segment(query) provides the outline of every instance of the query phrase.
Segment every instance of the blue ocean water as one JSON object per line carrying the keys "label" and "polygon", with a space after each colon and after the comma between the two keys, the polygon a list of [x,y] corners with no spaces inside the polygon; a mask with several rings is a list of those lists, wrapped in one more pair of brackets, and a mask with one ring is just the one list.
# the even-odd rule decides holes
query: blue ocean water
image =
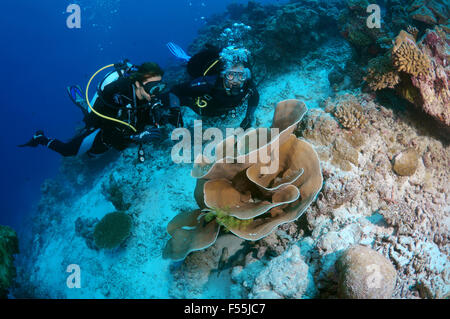
{"label": "blue ocean water", "polygon": [[[65,140],[72,136],[75,128],[81,124],[82,113],[69,101],[64,87],[73,84],[85,85],[92,73],[102,66],[127,58],[136,63],[147,61],[156,61],[164,67],[170,62],[170,54],[165,45],[169,40],[186,48],[196,35],[198,30],[212,14],[224,11],[229,3],[246,3],[246,1],[186,0],[148,1],[136,0],[58,1],[2,0],[2,9],[0,13],[0,29],[2,44],[0,55],[3,65],[2,87],[0,93],[3,128],[0,138],[0,146],[2,150],[1,181],[2,198],[0,212],[0,224],[20,229],[24,218],[32,212],[40,196],[40,186],[44,180],[57,174],[61,159],[58,154],[42,149],[19,148],[15,145],[27,142],[35,131],[41,129],[49,136]],[[69,29],[65,23],[69,15],[65,10],[72,3],[80,4],[81,11],[81,29]],[[281,2],[266,0],[259,3]]]}

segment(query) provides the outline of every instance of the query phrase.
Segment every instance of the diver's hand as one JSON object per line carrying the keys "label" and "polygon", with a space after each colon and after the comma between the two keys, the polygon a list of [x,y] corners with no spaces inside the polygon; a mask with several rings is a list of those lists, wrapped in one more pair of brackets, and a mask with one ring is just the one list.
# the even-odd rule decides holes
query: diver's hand
{"label": "diver's hand", "polygon": [[162,139],[162,133],[160,129],[158,128],[150,128],[137,135],[132,136],[131,138],[134,142],[139,143],[147,143],[153,141],[158,141]]}
{"label": "diver's hand", "polygon": [[49,141],[49,139],[45,136],[43,131],[37,131],[34,135],[27,143],[20,145],[17,146],[20,147],[36,147],[39,145],[47,145]]}
{"label": "diver's hand", "polygon": [[251,127],[254,121],[254,117],[246,116],[242,122],[241,121],[240,127],[244,129],[245,130],[246,130]]}

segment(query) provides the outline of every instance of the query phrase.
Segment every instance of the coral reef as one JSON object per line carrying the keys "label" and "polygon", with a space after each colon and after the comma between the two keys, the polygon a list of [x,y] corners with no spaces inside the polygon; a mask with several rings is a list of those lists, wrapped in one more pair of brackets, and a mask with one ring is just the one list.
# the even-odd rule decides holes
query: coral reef
{"label": "coral reef", "polygon": [[422,76],[426,76],[430,71],[431,64],[429,58],[423,53],[421,51],[416,44],[414,37],[402,30],[395,40],[395,44],[392,49],[392,58],[393,64],[397,69],[398,71],[402,71],[414,77]]}
{"label": "coral reef", "polygon": [[[446,298],[450,290],[448,275],[448,227],[445,222],[449,215],[448,207],[448,173],[447,166],[449,149],[430,136],[425,136],[423,119],[415,119],[411,110],[406,109],[397,114],[374,102],[373,96],[366,95],[354,96],[343,95],[326,101],[324,107],[331,110],[343,100],[356,99],[363,108],[369,125],[358,131],[354,140],[346,129],[340,128],[335,118],[320,110],[310,110],[303,120],[297,133],[312,142],[321,159],[324,178],[324,186],[315,203],[311,205],[302,221],[285,225],[253,245],[255,251],[249,251],[243,266],[235,266],[230,275],[235,284],[231,287],[235,297],[280,297],[279,291],[293,291],[298,283],[289,281],[282,289],[272,290],[271,286],[256,284],[256,279],[271,264],[270,256],[277,256],[277,264],[290,263],[286,253],[294,243],[300,247],[301,257],[305,262],[318,293],[313,297],[330,298],[342,297],[338,293],[342,277],[338,263],[346,250],[356,245],[361,245],[371,249],[371,255],[376,251],[388,260],[391,281],[384,283],[385,294],[372,295],[372,297],[411,298]],[[391,161],[400,151],[413,147],[419,156],[418,164],[415,174],[411,176],[397,176],[392,169]],[[331,159],[336,140],[346,141],[359,155],[356,165],[352,163],[347,172]],[[261,295],[256,294],[255,286],[261,288]],[[393,277],[396,272],[397,278],[395,286]]]}
{"label": "coral reef", "polygon": [[410,5],[408,6],[407,10],[410,16],[414,20],[419,21],[430,25],[443,24],[447,23],[450,16],[450,12],[448,4],[445,0],[412,0]]}
{"label": "coral reef", "polygon": [[99,223],[99,219],[97,218],[86,218],[78,217],[75,222],[75,233],[79,236],[85,239],[86,245],[91,249],[98,249],[94,242],[94,234],[95,226]]}
{"label": "coral reef", "polygon": [[354,49],[354,59],[365,61],[368,59],[386,51],[386,43],[390,37],[389,36],[389,24],[384,25],[383,28],[371,28],[367,27],[367,17],[368,19],[367,9],[370,4],[367,0],[350,0],[345,1],[346,7],[340,13],[338,26],[341,34],[352,46]]}
{"label": "coral reef", "polygon": [[18,239],[16,234],[14,230],[9,227],[0,225],[0,299],[7,298],[9,289],[13,285],[13,281],[16,276],[16,269],[14,265],[14,255],[19,253],[19,248]]}
{"label": "coral reef", "polygon": [[426,77],[414,76],[411,77],[412,85],[417,88],[420,93],[422,104],[418,101],[415,101],[415,104],[432,117],[444,128],[446,128],[446,132],[450,132],[450,91],[449,87],[450,71],[450,65],[448,62],[450,58],[450,51],[448,38],[449,33],[438,27],[433,30],[428,30],[424,37],[419,44],[423,52],[432,61],[430,69]]}
{"label": "coral reef", "polygon": [[[438,137],[439,127],[427,117],[409,108],[401,96],[430,114],[445,114],[445,97],[448,91],[448,27],[442,24],[428,31],[422,22],[410,18],[402,0],[383,2],[386,7],[381,31],[365,29],[366,1],[350,1],[345,12],[350,19],[340,24],[343,35],[355,43],[328,36],[339,29],[336,20],[340,8],[331,1],[291,1],[294,5],[263,6],[257,3],[230,6],[226,16],[219,15],[208,23],[189,51],[195,54],[207,42],[220,45],[230,40],[220,36],[227,27],[254,53],[254,68],[261,99],[255,114],[257,126],[271,127],[274,108],[278,101],[296,98],[308,104],[308,111],[289,118],[288,124],[299,121],[295,139],[288,133],[283,144],[288,150],[281,161],[287,167],[303,156],[287,156],[301,144],[307,148],[306,154],[317,154],[324,183],[315,200],[304,207],[292,221],[279,224],[258,241],[245,239],[254,222],[262,218],[279,222],[285,222],[286,199],[295,199],[299,188],[295,184],[310,171],[305,167],[285,168],[267,180],[261,179],[248,167],[227,163],[237,169],[231,173],[213,161],[195,167],[170,161],[171,140],[155,145],[143,145],[149,160],[142,164],[136,164],[136,147],[132,146],[120,153],[105,154],[103,159],[64,159],[60,180],[48,181],[42,188],[43,195],[33,222],[33,235],[22,255],[28,256],[17,266],[18,285],[10,291],[15,297],[62,298],[338,298],[343,274],[339,264],[348,248],[361,245],[384,256],[394,268],[397,275],[396,284],[387,287],[392,298],[448,298],[450,294],[449,261],[449,146]],[[114,202],[120,207],[133,203],[126,211],[133,219],[133,232],[126,242],[127,249],[108,251],[85,248],[94,246],[93,228],[106,212],[115,211]],[[392,39],[409,25],[410,35],[404,38],[430,60],[430,73],[414,76],[398,69],[392,62]],[[177,231],[190,245],[181,246],[180,258],[193,249],[181,263],[163,259],[161,255]],[[83,266],[83,289],[65,289],[66,266],[75,262]],[[363,125],[347,121],[335,111],[344,105],[355,107],[353,112],[360,112]],[[237,127],[242,119],[226,117],[207,122],[214,127]],[[359,89],[364,68],[370,59],[366,82],[377,94],[362,93]],[[410,151],[413,161],[404,166],[413,174],[399,175],[394,166],[409,158]],[[264,214],[243,219],[238,218],[249,206]],[[198,225],[197,216],[203,224],[201,237],[189,236]],[[288,25],[299,38],[277,34],[279,29],[289,33]],[[185,109],[186,123],[197,118]],[[119,187],[122,195],[112,196],[114,187]],[[236,22],[245,22],[245,27],[233,28]],[[444,122],[445,116],[435,115],[437,122]],[[272,30],[263,31],[270,21]],[[177,70],[176,81],[184,76]],[[247,25],[251,29],[239,35]],[[196,178],[186,178],[192,172]]]}
{"label": "coral reef", "polygon": [[93,235],[95,244],[98,248],[103,249],[112,249],[117,247],[123,243],[130,235],[131,227],[131,217],[125,213],[121,212],[114,212],[106,215],[101,219],[95,227]]}
{"label": "coral reef", "polygon": [[337,105],[333,113],[336,118],[337,118],[339,122],[344,128],[352,130],[362,128],[366,125],[367,121],[364,117],[362,107],[358,103],[354,103],[354,101],[350,100],[345,103]]}
{"label": "coral reef", "polygon": [[[216,158],[213,163],[201,154],[191,174],[198,179],[195,196],[200,208],[209,211],[221,210],[222,215],[226,214],[237,219],[245,220],[245,224],[232,222],[227,224],[227,229],[237,236],[247,240],[258,240],[266,236],[277,226],[297,219],[313,201],[322,186],[322,178],[318,157],[310,145],[291,134],[306,111],[306,105],[296,100],[286,100],[277,104],[271,129],[276,128],[281,132],[267,139],[267,129],[253,130],[238,138],[237,143],[234,136],[229,137],[216,146]],[[184,259],[191,251],[203,249],[212,245],[218,236],[220,223],[216,219],[210,220],[211,214],[202,214],[202,210],[196,210],[190,213],[183,212],[175,217],[168,225],[168,232],[172,237],[167,244],[164,253],[165,257],[177,260]],[[230,157],[236,151],[231,152],[237,145],[237,157]],[[248,140],[258,141],[259,145],[252,145]],[[273,165],[277,166],[275,170],[267,171]],[[262,158],[271,154],[268,161]],[[217,218],[217,213],[212,215]]]}
{"label": "coral reef", "polygon": [[417,42],[417,39],[419,31],[417,28],[411,25],[408,25],[407,30],[406,28],[407,33],[412,35]]}
{"label": "coral reef", "polygon": [[330,98],[322,102],[321,106],[327,113],[331,113],[342,127],[346,129],[355,130],[364,128],[367,124],[367,120],[364,113],[364,109],[361,104],[358,100],[355,95],[350,94],[346,94],[336,98],[333,100]]}
{"label": "coral reef", "polygon": [[[189,47],[188,52],[192,55],[204,48],[207,43],[223,48],[231,42],[244,46],[252,52],[253,73],[259,80],[271,73],[278,73],[281,68],[289,68],[291,62],[296,63],[298,59],[308,53],[312,48],[320,46],[323,41],[331,36],[338,36],[337,18],[342,7],[341,2],[319,1],[293,1],[287,4],[269,5],[262,5],[256,2],[249,1],[247,5],[231,5],[227,7],[227,12],[222,15],[217,15],[206,24],[204,28],[199,31],[199,35]],[[242,23],[250,29],[244,33],[234,30]],[[237,40],[235,34],[239,35]]]}
{"label": "coral reef", "polygon": [[[410,111],[401,113],[397,116],[391,111],[375,104],[369,96],[360,98],[370,125],[358,132],[366,142],[357,147],[359,158],[357,165],[352,165],[349,174],[337,173],[335,166],[327,166],[326,156],[321,156],[325,181],[323,190],[311,212],[306,215],[313,233],[312,238],[317,238],[320,247],[328,254],[344,249],[350,244],[363,244],[380,252],[394,264],[399,278],[393,297],[404,298],[423,297],[442,298],[450,288],[444,284],[447,274],[437,272],[433,267],[442,270],[448,263],[448,230],[445,221],[449,213],[444,207],[448,201],[446,194],[448,186],[445,181],[448,176],[443,164],[449,155],[448,147],[443,147],[441,143],[429,137],[423,137],[424,122],[420,119],[414,120]],[[311,129],[302,131],[315,144],[319,154],[331,154],[335,139],[345,139],[345,132],[330,123],[326,126],[318,124],[329,121],[328,117],[318,111],[307,116],[304,124]],[[396,177],[390,161],[399,153],[408,148],[413,148],[418,156],[416,172],[412,176]],[[325,274],[319,273],[315,275],[316,284],[323,293],[337,289],[338,276],[332,266]],[[419,257],[424,245],[428,245],[434,253],[429,257]],[[373,217],[367,216],[365,220],[356,216],[373,213]],[[326,103],[333,105],[345,96]],[[347,222],[337,227],[333,225],[342,223],[345,219]],[[399,244],[397,236],[404,237]],[[328,266],[329,259],[321,262]],[[415,242],[418,246],[405,244]],[[432,261],[428,265],[423,260]],[[418,289],[410,290],[411,285]],[[355,218],[357,222],[349,222]],[[355,242],[350,238],[357,238]]]}
{"label": "coral reef", "polygon": [[364,79],[368,84],[371,90],[375,91],[380,90],[386,88],[394,88],[400,81],[400,77],[398,73],[392,66],[391,59],[387,56],[379,56],[369,61],[368,69],[366,77]]}
{"label": "coral reef", "polygon": [[104,183],[102,186],[102,191],[104,195],[114,206],[118,211],[127,211],[131,207],[131,203],[126,203],[124,199],[123,186],[124,181],[118,182],[114,177],[112,173],[109,178],[109,183]]}
{"label": "coral reef", "polygon": [[402,30],[396,38],[391,51],[391,59],[394,70],[391,69],[386,56],[381,57],[371,60],[366,78],[370,88],[375,91],[386,88],[394,88],[399,95],[436,120],[442,129],[442,136],[447,138],[450,131],[450,93],[448,81],[450,75],[448,33],[443,29],[437,26],[432,30],[428,30],[421,40],[417,44],[414,36]]}
{"label": "coral reef", "polygon": [[396,272],[394,267],[389,260],[377,252],[365,246],[357,245],[346,250],[337,262],[337,266],[339,274],[339,294],[342,298],[357,299],[390,299],[394,291],[396,280]]}
{"label": "coral reef", "polygon": [[401,176],[410,176],[414,174],[417,169],[419,157],[416,150],[414,148],[410,148],[396,155],[393,161],[393,169],[395,173]]}
{"label": "coral reef", "polygon": [[272,259],[264,269],[255,279],[254,284],[248,297],[254,299],[292,299],[311,298],[315,296],[316,290],[314,286],[313,278],[309,271],[309,267],[305,262],[298,246],[292,246],[289,250],[285,251],[282,256]]}

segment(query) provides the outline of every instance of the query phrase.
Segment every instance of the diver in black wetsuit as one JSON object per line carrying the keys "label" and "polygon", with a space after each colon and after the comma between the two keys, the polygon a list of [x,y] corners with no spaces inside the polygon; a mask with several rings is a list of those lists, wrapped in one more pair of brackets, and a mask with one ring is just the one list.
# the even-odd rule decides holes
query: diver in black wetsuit
{"label": "diver in black wetsuit", "polygon": [[[98,96],[92,108],[99,114],[85,111],[85,120],[86,126],[81,133],[66,143],[55,139],[47,138],[42,131],[38,131],[29,142],[20,146],[36,147],[38,145],[43,145],[65,156],[73,156],[83,153],[90,155],[102,154],[112,147],[118,150],[122,150],[132,143],[140,144],[151,141],[159,140],[163,137],[159,127],[169,123],[177,127],[183,126],[179,105],[179,99],[171,93],[164,91],[164,85],[161,81],[164,71],[155,63],[148,62],[143,64],[128,76],[123,76],[105,86],[103,90],[98,92]],[[73,100],[77,99],[76,104],[85,103],[79,90],[75,96],[71,96]]]}
{"label": "diver in black wetsuit", "polygon": [[[248,105],[245,117],[240,126],[244,129],[251,127],[255,118],[254,114],[259,102],[259,93],[251,78],[251,73],[247,65],[248,51],[244,49],[239,49],[232,47],[228,47],[219,52],[216,48],[210,47],[191,58],[188,64],[188,72],[195,78],[191,81],[173,86],[171,90],[180,100],[180,105],[184,106],[188,106],[199,115],[208,117],[222,115],[234,110],[238,106],[247,101]],[[207,61],[200,61],[203,59]]]}

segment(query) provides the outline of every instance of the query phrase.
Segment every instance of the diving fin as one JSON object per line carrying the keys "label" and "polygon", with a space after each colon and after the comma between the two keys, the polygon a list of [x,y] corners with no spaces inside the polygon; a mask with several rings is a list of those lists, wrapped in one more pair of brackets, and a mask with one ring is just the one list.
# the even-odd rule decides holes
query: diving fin
{"label": "diving fin", "polygon": [[19,145],[16,146],[21,147],[36,147],[41,144],[42,145],[46,142],[48,142],[48,138],[46,138],[43,131],[37,131],[34,135],[27,143]]}
{"label": "diving fin", "polygon": [[85,116],[89,114],[88,107],[87,103],[84,97],[81,89],[79,85],[73,85],[68,87],[67,86],[67,90],[69,97],[73,103],[79,107]]}
{"label": "diving fin", "polygon": [[36,140],[32,138],[32,139],[27,142],[27,143],[19,145],[16,146],[20,147],[37,147],[39,145]]}
{"label": "diving fin", "polygon": [[172,42],[170,42],[166,44],[166,45],[173,55],[178,58],[186,61],[186,62],[190,60],[191,57],[179,46]]}

